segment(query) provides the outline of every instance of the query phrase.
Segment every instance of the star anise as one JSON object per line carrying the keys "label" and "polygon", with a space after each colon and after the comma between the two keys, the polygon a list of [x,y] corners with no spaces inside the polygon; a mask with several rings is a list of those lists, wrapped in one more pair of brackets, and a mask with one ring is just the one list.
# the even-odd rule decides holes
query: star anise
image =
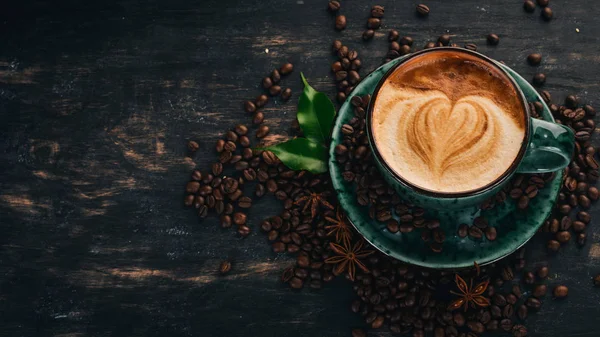
{"label": "star anise", "polygon": [[345,271],[347,271],[350,280],[354,281],[356,267],[358,267],[366,273],[369,272],[368,268],[359,260],[374,253],[374,250],[361,250],[365,241],[361,240],[352,247],[348,244],[344,243],[343,246],[331,242],[330,247],[337,255],[326,259],[325,262],[329,264],[336,264],[333,270],[334,275],[339,275]]}
{"label": "star anise", "polygon": [[345,244],[346,246],[350,246],[352,236],[352,232],[347,220],[340,207],[338,207],[335,218],[325,217],[326,221],[332,224],[323,227],[328,231],[327,236],[335,235],[336,242]]}
{"label": "star anise", "polygon": [[453,294],[461,297],[449,304],[448,309],[450,310],[454,310],[464,306],[464,309],[466,312],[470,304],[473,308],[480,307],[488,307],[490,303],[489,299],[481,295],[486,291],[490,280],[487,280],[478,284],[473,289],[473,279],[470,280],[470,285],[468,285],[463,278],[456,274],[455,281],[460,293],[449,291]]}
{"label": "star anise", "polygon": [[294,203],[296,205],[301,205],[304,201],[304,206],[302,212],[306,211],[310,206],[312,218],[315,218],[318,212],[319,206],[323,206],[332,210],[335,208],[326,200],[326,196],[322,193],[315,193],[313,192],[308,195],[303,196],[297,199]]}

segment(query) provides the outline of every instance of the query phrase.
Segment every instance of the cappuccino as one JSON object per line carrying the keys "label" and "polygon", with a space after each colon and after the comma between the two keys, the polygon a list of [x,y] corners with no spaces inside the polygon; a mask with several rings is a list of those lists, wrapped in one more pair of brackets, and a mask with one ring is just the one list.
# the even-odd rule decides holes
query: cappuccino
{"label": "cappuccino", "polygon": [[509,169],[520,152],[525,138],[528,117],[518,92],[509,78],[492,64],[474,55],[460,51],[444,50],[428,52],[414,57],[401,64],[387,78],[378,91],[371,111],[371,132],[377,150],[388,167],[409,184],[427,190],[440,193],[457,193],[472,192],[487,186],[497,180]]}

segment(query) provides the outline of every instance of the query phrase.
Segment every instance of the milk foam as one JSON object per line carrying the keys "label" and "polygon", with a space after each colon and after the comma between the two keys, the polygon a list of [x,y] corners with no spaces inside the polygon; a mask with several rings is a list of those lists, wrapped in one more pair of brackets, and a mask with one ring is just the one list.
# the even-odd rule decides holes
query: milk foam
{"label": "milk foam", "polygon": [[[489,92],[488,88],[502,88],[497,84],[481,83],[482,78],[489,82],[501,80],[489,74],[489,69],[484,67],[481,73],[475,72],[459,78],[461,82],[466,80],[473,84],[480,83],[467,91],[464,85],[458,93],[455,89],[464,83],[457,83],[453,89],[440,88],[440,79],[433,81],[423,75],[429,69],[414,68],[412,73],[403,71],[402,66],[395,71],[403,74],[394,80],[384,83],[377,95],[373,111],[372,129],[376,145],[383,158],[396,173],[412,184],[425,189],[440,192],[457,193],[475,190],[487,185],[506,172],[520,151],[525,134],[523,112],[509,110],[521,106],[516,95],[498,101],[498,94],[506,96],[506,92]],[[443,74],[444,62],[437,62],[434,67]],[[450,63],[450,68],[454,67],[458,59]],[[427,87],[427,82],[436,84]],[[433,66],[429,62],[424,68]],[[503,84],[511,84],[504,79]]]}

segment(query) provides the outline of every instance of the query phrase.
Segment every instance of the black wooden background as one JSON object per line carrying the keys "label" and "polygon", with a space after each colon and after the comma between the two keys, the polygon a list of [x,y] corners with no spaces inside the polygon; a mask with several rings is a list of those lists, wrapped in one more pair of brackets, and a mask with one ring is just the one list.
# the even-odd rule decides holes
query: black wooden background
{"label": "black wooden background", "polygon": [[[0,11],[0,336],[349,336],[350,327],[361,326],[361,319],[348,310],[353,296],[350,284],[340,279],[319,291],[293,291],[277,282],[282,269],[293,259],[272,253],[264,235],[257,230],[244,240],[218,226],[212,217],[200,223],[194,212],[182,206],[183,188],[194,166],[206,170],[213,157],[213,143],[222,133],[240,121],[250,121],[241,108],[242,101],[259,95],[259,80],[288,59],[295,64],[295,72],[283,82],[295,91],[289,104],[275,103],[264,110],[273,134],[286,136],[301,86],[298,74],[302,70],[314,87],[334,97],[335,91],[329,69],[331,40],[338,38],[359,51],[364,65],[363,76],[380,64],[387,50],[386,33],[391,27],[414,38],[418,47],[448,31],[456,43],[476,42],[486,55],[499,59],[529,78],[537,71],[524,62],[530,52],[541,52],[545,58],[540,70],[548,75],[547,89],[560,101],[570,92],[599,108],[600,36],[599,7],[592,1],[550,1],[556,17],[550,24],[522,10],[522,0],[427,0],[432,10],[428,20],[415,17],[415,1],[393,0],[370,1],[342,0],[342,12],[348,17],[348,29],[337,33],[325,8],[327,0],[191,0],[3,1]],[[532,336],[599,336],[600,290],[592,288],[591,276],[600,272],[600,228],[591,225],[587,247],[580,249],[571,242],[551,261],[551,284],[564,283],[570,287],[570,295],[563,301],[546,300],[542,310],[527,321]],[[386,7],[384,22],[374,41],[363,43],[360,39],[371,5],[380,4]],[[250,222],[255,229],[260,220],[279,211],[279,202],[265,197],[251,211]],[[533,266],[546,258],[543,234],[528,246]],[[227,277],[216,277],[216,268],[222,258],[233,258],[233,270]],[[485,47],[485,35],[493,31],[501,36],[499,47]],[[185,145],[189,138],[201,143],[197,154],[189,158]],[[375,336],[389,336],[388,332],[371,332]],[[600,217],[600,207],[594,207],[593,214]]]}

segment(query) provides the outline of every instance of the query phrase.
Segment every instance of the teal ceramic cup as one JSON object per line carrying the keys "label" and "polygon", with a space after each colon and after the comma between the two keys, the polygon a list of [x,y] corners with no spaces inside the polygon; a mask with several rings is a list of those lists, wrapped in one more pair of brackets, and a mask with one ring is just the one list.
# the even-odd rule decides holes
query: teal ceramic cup
{"label": "teal ceramic cup", "polygon": [[[430,209],[445,210],[465,208],[480,204],[500,191],[515,173],[542,173],[558,171],[568,166],[574,151],[574,134],[568,127],[558,124],[533,118],[527,101],[522,91],[512,77],[493,60],[483,55],[466,49],[447,47],[430,49],[415,53],[399,62],[384,75],[376,87],[366,114],[366,127],[370,145],[374,159],[384,178],[404,199],[416,205]],[[373,110],[379,90],[388,77],[400,66],[409,60],[420,57],[425,54],[450,51],[469,54],[481,59],[487,64],[506,76],[509,80],[519,96],[519,100],[526,114],[525,121],[525,135],[517,156],[507,170],[500,176],[479,189],[461,193],[443,192],[427,190],[412,184],[397,173],[384,161],[373,136]],[[467,175],[463,179],[470,179]]]}

